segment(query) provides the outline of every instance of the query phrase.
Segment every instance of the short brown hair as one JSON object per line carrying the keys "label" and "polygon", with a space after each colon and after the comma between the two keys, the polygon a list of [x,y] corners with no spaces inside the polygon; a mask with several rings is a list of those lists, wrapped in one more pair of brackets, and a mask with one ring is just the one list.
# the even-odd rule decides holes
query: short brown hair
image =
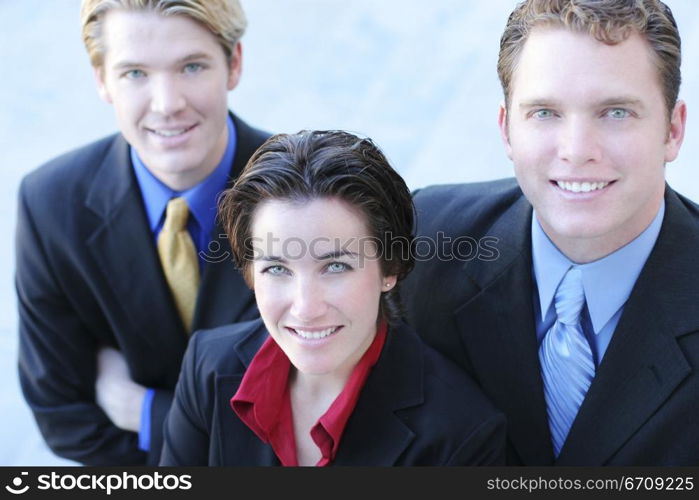
{"label": "short brown hair", "polygon": [[681,79],[681,41],[675,20],[669,7],[659,0],[527,0],[520,3],[511,14],[501,38],[498,65],[498,74],[502,85],[507,108],[510,103],[512,79],[521,52],[531,30],[538,26],[561,26],[576,32],[587,33],[599,41],[611,45],[619,44],[635,32],[646,39],[653,53],[669,117],[677,101]]}
{"label": "short brown hair", "polygon": [[110,10],[117,9],[132,11],[147,11],[166,16],[173,15],[182,15],[190,18],[206,27],[219,41],[229,62],[233,56],[235,46],[243,35],[247,26],[247,20],[238,0],[83,0],[80,12],[83,41],[93,67],[99,68],[103,65],[105,48],[103,41],[103,21],[105,16]]}
{"label": "short brown hair", "polygon": [[[279,134],[271,137],[256,151],[233,186],[222,194],[219,204],[219,214],[231,245],[235,262],[242,271],[248,285],[252,288],[251,265],[254,253],[251,235],[254,212],[261,203],[270,200],[282,200],[302,203],[321,198],[339,198],[360,212],[364,217],[373,240],[377,243],[381,269],[384,276],[396,275],[399,282],[410,272],[414,264],[413,237],[414,208],[410,192],[401,176],[392,168],[384,155],[372,141],[343,131],[302,131],[296,134]],[[390,291],[381,293],[380,315],[392,324],[401,317],[397,283]]]}

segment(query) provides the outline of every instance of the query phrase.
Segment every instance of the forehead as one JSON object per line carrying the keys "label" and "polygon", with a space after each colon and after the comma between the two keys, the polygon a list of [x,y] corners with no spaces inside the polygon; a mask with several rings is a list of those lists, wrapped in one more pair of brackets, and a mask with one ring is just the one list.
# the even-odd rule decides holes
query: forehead
{"label": "forehead", "polygon": [[356,208],[344,201],[336,198],[322,198],[304,202],[297,202],[277,200],[266,201],[260,204],[253,213],[252,226],[252,236],[272,243],[273,248],[289,245],[293,241],[304,241],[307,245],[311,242],[319,248],[331,248],[338,242],[342,244],[351,243],[353,244],[363,238],[368,239],[370,235],[365,216]]}
{"label": "forehead", "polygon": [[663,94],[653,52],[647,41],[638,34],[633,32],[624,42],[613,45],[602,43],[586,33],[578,33],[562,27],[536,27],[530,34],[515,65],[512,82],[512,98],[529,98],[536,94],[542,95],[553,94],[598,97],[606,94],[617,95],[637,92],[644,93],[657,91],[658,96]]}
{"label": "forehead", "polygon": [[214,34],[199,22],[185,15],[163,15],[149,11],[134,11],[123,9],[113,9],[106,13],[103,22],[103,41],[105,49],[105,58],[114,63],[126,59],[151,59],[155,61],[177,60],[194,53],[203,53],[213,57],[225,54]]}

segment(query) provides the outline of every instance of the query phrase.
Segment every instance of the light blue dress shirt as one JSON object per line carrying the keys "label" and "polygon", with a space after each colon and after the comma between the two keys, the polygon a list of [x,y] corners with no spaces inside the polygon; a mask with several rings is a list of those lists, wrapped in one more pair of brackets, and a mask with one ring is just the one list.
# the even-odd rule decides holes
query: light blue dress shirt
{"label": "light blue dress shirt", "polygon": [[[236,148],[236,133],[232,118],[228,114],[227,119],[228,141],[222,160],[213,172],[201,182],[189,189],[180,192],[172,190],[157,179],[146,167],[134,148],[130,148],[131,161],[142,196],[151,231],[156,242],[164,223],[166,204],[174,197],[183,197],[187,201],[192,217],[188,217],[187,228],[198,251],[200,268],[204,266],[206,251],[211,240],[216,218],[218,196],[226,188]],[[150,420],[154,389],[147,389],[142,406],[139,435],[139,448],[145,451],[149,450],[151,433]]]}
{"label": "light blue dress shirt", "polygon": [[581,322],[592,351],[595,365],[599,365],[606,351],[623,311],[623,307],[629,296],[644,265],[654,246],[661,228],[665,208],[664,199],[658,212],[649,226],[631,242],[607,256],[596,261],[584,264],[576,264],[559,251],[542,229],[534,212],[531,229],[532,237],[533,272],[535,282],[534,299],[535,318],[537,339],[539,344],[556,319],[556,315],[553,300],[557,288],[568,269],[574,265],[581,269],[586,302]]}

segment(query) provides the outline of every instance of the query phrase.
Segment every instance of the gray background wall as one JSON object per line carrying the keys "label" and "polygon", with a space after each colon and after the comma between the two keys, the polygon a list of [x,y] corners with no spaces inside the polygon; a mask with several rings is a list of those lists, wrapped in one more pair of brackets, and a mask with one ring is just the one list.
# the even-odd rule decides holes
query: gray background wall
{"label": "gray background wall", "polygon": [[[251,124],[274,132],[294,132],[303,128],[340,128],[368,135],[379,144],[413,189],[429,184],[493,179],[512,175],[512,168],[502,150],[496,124],[496,113],[501,97],[495,66],[499,37],[515,0],[253,0],[241,0],[250,20],[244,40],[244,70],[241,84],[228,96],[231,107]],[[99,100],[93,84],[91,70],[79,37],[79,0],[0,0],[0,61],[4,64],[0,84],[0,149],[2,156],[0,191],[0,233],[14,233],[16,190],[22,175],[60,153],[116,130],[111,108]],[[12,237],[0,245],[0,443],[0,465],[42,465],[69,464],[47,451],[19,391],[16,373],[17,321],[13,282],[14,264]],[[699,106],[699,2],[692,0],[666,0],[675,14],[684,43],[683,84],[680,97],[687,101],[689,110],[687,134],[680,158],[668,166],[669,184],[693,199],[699,201],[699,179],[692,160],[699,155],[699,129],[693,113]]]}

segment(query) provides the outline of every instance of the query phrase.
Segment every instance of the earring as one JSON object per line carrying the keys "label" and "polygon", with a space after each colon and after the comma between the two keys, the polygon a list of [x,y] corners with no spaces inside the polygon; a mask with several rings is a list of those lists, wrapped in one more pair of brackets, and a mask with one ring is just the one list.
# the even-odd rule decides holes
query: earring
{"label": "earring", "polygon": [[384,287],[386,288],[390,288],[392,286],[391,283],[384,283]]}

